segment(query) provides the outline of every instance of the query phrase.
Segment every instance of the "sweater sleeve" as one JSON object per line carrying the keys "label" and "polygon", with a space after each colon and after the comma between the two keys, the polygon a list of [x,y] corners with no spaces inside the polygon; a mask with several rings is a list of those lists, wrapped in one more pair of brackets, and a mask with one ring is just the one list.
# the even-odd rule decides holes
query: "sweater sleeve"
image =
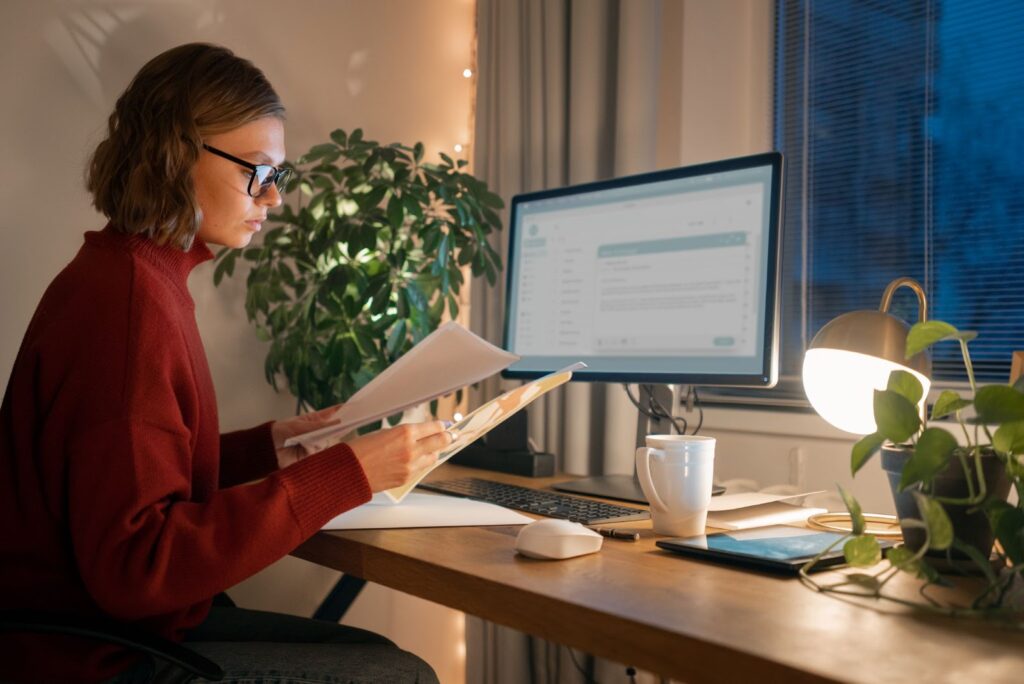
{"label": "sweater sleeve", "polygon": [[278,469],[277,455],[274,446],[271,431],[272,422],[268,422],[253,428],[220,434],[220,459],[219,486],[223,488],[263,478]]}
{"label": "sweater sleeve", "polygon": [[216,490],[206,501],[190,501],[190,455],[188,434],[134,419],[118,418],[96,425],[70,443],[69,516],[73,551],[87,590],[102,609],[117,619],[134,620],[170,612],[195,604],[243,580],[290,552],[335,515],[369,500],[371,493],[362,469],[350,448],[343,443],[277,471],[257,482]]}

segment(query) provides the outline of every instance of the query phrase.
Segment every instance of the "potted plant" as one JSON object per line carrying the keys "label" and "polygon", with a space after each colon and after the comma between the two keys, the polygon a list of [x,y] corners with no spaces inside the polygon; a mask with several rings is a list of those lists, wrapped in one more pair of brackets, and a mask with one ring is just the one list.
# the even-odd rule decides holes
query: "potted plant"
{"label": "potted plant", "polygon": [[[948,323],[932,321],[915,324],[908,334],[905,357],[909,358],[946,339],[959,342],[973,398],[965,398],[951,390],[942,391],[931,411],[932,422],[953,415],[963,443],[943,427],[927,426],[917,411],[923,389],[915,377],[905,371],[893,371],[886,389],[874,392],[874,413],[878,431],[857,441],[851,453],[851,469],[855,475],[879,449],[893,489],[905,543],[888,551],[889,566],[875,575],[855,575],[855,582],[876,596],[885,597],[881,588],[898,571],[910,572],[932,583],[940,580],[935,557],[946,561],[945,565],[963,571],[964,563],[955,563],[958,557],[967,561],[988,581],[970,608],[942,607],[932,601],[927,605],[954,614],[987,609],[1006,610],[1003,600],[1024,568],[1024,510],[1020,501],[1014,506],[1007,499],[1011,483],[1016,489],[1019,500],[1024,491],[1024,380],[1011,385],[976,385],[967,343],[977,334],[960,331]],[[847,561],[854,566],[870,566],[882,560],[879,546],[873,535],[867,534],[858,501],[839,488],[853,520],[853,533],[843,546]],[[997,541],[995,563],[991,560],[993,540]],[[964,412],[973,407],[974,416],[969,419]]]}
{"label": "potted plant", "polygon": [[424,162],[424,145],[381,144],[365,138],[358,128],[350,134],[336,129],[327,143],[316,145],[294,163],[285,162],[294,174],[286,190],[291,200],[270,216],[272,226],[260,243],[241,251],[225,249],[218,252],[214,283],[233,275],[239,257],[251,264],[247,279],[246,313],[261,339],[271,342],[265,363],[265,377],[277,391],[279,375],[297,400],[297,410],[322,408],[346,400],[439,325],[446,310],[453,319],[459,314],[458,296],[464,283],[463,268],[469,266],[473,276],[484,276],[493,287],[502,261],[486,238],[502,225],[497,211],[503,207],[502,199],[488,190],[487,185],[463,170],[467,163],[440,153],[441,164]]}

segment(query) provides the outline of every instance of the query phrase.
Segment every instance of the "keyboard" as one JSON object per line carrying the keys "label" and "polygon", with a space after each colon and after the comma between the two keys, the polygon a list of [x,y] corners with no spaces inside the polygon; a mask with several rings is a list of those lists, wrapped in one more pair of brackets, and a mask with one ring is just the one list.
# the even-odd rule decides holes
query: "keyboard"
{"label": "keyboard", "polygon": [[590,525],[650,519],[649,511],[642,509],[616,505],[590,499],[475,478],[461,478],[450,480],[422,482],[417,487],[433,491],[495,504],[504,507],[555,518],[559,518]]}

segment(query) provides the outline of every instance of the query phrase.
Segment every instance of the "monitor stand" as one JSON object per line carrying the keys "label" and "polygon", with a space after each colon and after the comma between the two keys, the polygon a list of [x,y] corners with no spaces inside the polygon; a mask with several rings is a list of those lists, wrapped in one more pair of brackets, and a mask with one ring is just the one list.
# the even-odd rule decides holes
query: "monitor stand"
{"label": "monitor stand", "polygon": [[[556,490],[625,501],[647,505],[648,501],[644,495],[637,479],[634,463],[633,475],[603,475],[565,482],[553,485]],[[641,413],[638,418],[636,440],[637,448],[645,445],[645,439],[648,434],[669,434],[673,432],[671,420],[650,418]],[[645,392],[649,389],[654,399],[674,414],[678,409],[678,393],[674,385],[647,385],[639,390],[639,399],[642,404],[645,398]]]}

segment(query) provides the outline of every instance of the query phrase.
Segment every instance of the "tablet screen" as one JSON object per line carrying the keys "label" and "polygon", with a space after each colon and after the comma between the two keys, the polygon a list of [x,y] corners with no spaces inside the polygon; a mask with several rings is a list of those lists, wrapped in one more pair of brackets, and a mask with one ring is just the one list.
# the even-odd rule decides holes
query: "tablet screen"
{"label": "tablet screen", "polygon": [[773,526],[759,529],[737,531],[679,540],[682,543],[688,543],[697,547],[729,553],[734,553],[779,560],[790,560],[811,558],[842,538],[843,534],[783,526]]}
{"label": "tablet screen", "polygon": [[[697,557],[794,572],[804,563],[843,538],[844,534],[779,525],[774,526],[678,539],[660,540],[656,544],[662,548]],[[821,567],[843,562],[842,544],[837,544],[822,560]],[[892,544],[880,540],[880,544],[884,547]]]}

